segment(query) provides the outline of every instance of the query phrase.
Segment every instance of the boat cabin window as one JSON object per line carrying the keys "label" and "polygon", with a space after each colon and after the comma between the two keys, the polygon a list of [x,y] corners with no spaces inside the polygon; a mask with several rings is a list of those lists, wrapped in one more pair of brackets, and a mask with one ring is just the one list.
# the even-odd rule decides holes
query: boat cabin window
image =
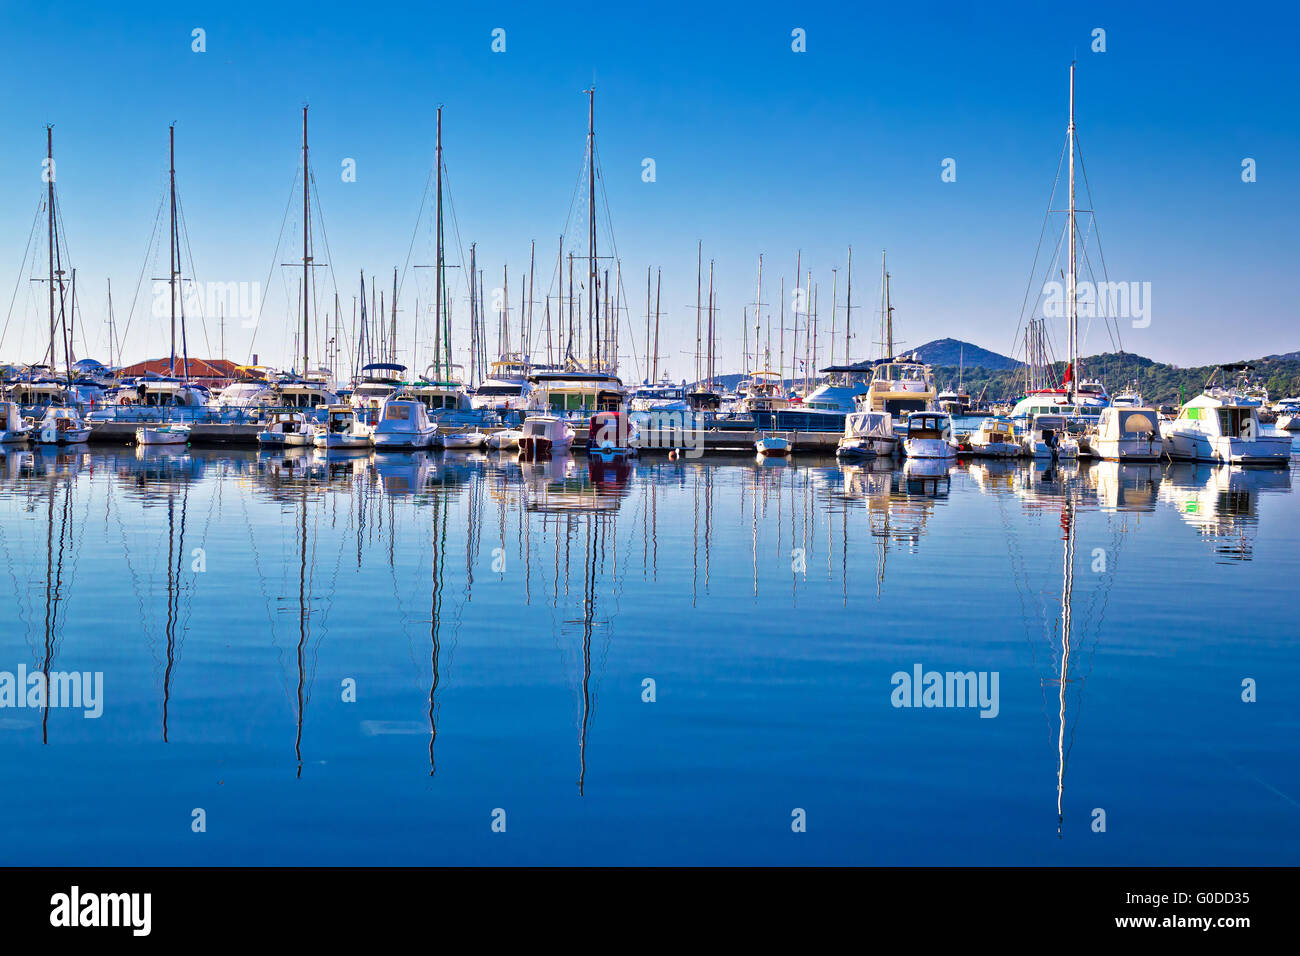
{"label": "boat cabin window", "polygon": [[395,403],[390,403],[385,406],[384,413],[384,419],[387,421],[409,421],[411,418],[411,410],[409,406]]}
{"label": "boat cabin window", "polygon": [[479,396],[493,396],[516,397],[520,396],[522,391],[522,386],[518,385],[481,385],[477,390],[476,394]]}
{"label": "boat cabin window", "polygon": [[1219,407],[1218,412],[1220,428],[1223,435],[1231,437],[1254,438],[1254,409],[1243,407]]}

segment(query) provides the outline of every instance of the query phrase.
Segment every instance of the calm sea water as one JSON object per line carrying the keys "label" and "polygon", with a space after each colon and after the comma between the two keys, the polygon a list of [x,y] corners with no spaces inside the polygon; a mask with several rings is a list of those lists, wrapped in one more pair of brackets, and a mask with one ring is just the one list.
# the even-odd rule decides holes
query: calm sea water
{"label": "calm sea water", "polygon": [[[0,670],[103,672],[102,717],[71,708],[0,708],[0,843],[7,864],[875,863],[888,864],[1294,864],[1300,861],[1300,713],[1295,590],[1300,577],[1300,505],[1294,473],[1176,465],[884,464],[841,468],[833,460],[647,459],[627,469],[592,470],[582,457],[529,466],[493,455],[273,455],[240,451],[99,449],[62,454],[8,450],[0,459]],[[920,669],[998,675],[996,717],[973,707],[894,707],[895,675]]]}

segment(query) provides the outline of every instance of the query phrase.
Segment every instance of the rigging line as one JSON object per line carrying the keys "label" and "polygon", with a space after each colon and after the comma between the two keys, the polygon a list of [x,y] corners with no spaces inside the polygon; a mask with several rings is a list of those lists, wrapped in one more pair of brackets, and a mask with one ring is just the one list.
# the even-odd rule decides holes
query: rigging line
{"label": "rigging line", "polygon": [[[186,252],[189,258],[191,284],[195,286],[199,285],[196,272],[190,239],[190,235],[185,221],[183,207],[180,196],[178,191],[177,198],[177,208],[181,232],[184,236]],[[204,296],[198,295],[198,312],[204,337],[205,346],[209,355],[213,353],[207,327],[203,306]],[[182,287],[181,301],[182,317],[183,321],[184,297],[184,292]],[[193,359],[187,354],[185,358],[187,365]],[[186,371],[188,378],[189,368],[187,367]]]}
{"label": "rigging line", "polygon": [[167,192],[165,188],[159,199],[158,207],[156,211],[154,225],[149,238],[129,311],[128,311],[124,328],[118,338],[119,343],[124,343],[127,338],[143,281],[144,272],[148,269],[150,251],[154,249],[154,243],[160,226],[162,210],[166,200]]}
{"label": "rigging line", "polygon": [[[45,200],[43,196],[38,202],[37,207],[21,263],[25,265],[41,220],[41,214],[44,209]],[[17,278],[3,330],[0,330],[0,349],[4,348],[3,343],[9,327],[18,290],[21,286],[23,278],[23,272],[22,265],[20,265]]]}
{"label": "rigging line", "polygon": [[1024,320],[1024,313],[1028,303],[1029,295],[1035,281],[1037,264],[1041,250],[1042,240],[1049,222],[1056,190],[1059,185],[1061,169],[1064,164],[1067,145],[1063,143],[1054,180],[1035,253],[1025,294],[1012,343],[1012,355],[1018,347],[1017,343]]}
{"label": "rigging line", "polygon": [[276,261],[279,257],[279,252],[290,210],[294,202],[300,174],[295,170],[277,240],[271,265],[264,286],[264,290],[253,325],[249,348],[249,356],[246,362],[251,363],[252,351],[254,347],[262,313],[270,287],[270,283],[276,267]]}
{"label": "rigging line", "polygon": [[[313,194],[316,202],[316,214],[327,259],[326,265],[331,281],[331,287],[334,295],[338,296],[337,278],[333,265],[333,258],[328,242],[328,238],[323,210],[320,201],[319,191],[314,175],[314,170],[309,166],[308,170]],[[311,251],[314,253],[314,243]]]}
{"label": "rigging line", "polygon": [[[1076,130],[1075,139],[1079,155],[1080,167],[1084,182],[1090,209],[1096,209],[1086,171],[1086,165],[1084,161],[1082,147]],[[1096,235],[1096,242],[1104,280],[1109,282],[1100,233],[1100,228],[1096,221],[1095,213],[1092,213],[1092,228]],[[1117,320],[1116,325],[1116,334],[1119,338],[1119,328]],[[1123,350],[1121,337],[1118,349]]]}
{"label": "rigging line", "polygon": [[[618,312],[624,312],[630,341],[633,343],[632,354],[636,376],[640,378],[640,367],[635,348],[636,332],[631,323],[630,311],[627,307],[625,292],[622,284],[621,270],[617,272],[618,277],[614,303],[615,317],[614,337],[617,341],[617,332]],[[605,184],[598,150],[593,142],[595,157],[596,178],[599,182],[604,208],[608,236],[615,263],[619,262],[619,257]],[[618,355],[612,357],[615,367],[618,363]]]}
{"label": "rigging line", "polygon": [[419,233],[419,229],[436,170],[437,162],[436,157],[429,169],[414,224],[412,234],[405,261],[403,265],[399,281],[398,292],[399,297],[404,288],[407,272],[409,270],[415,243]]}

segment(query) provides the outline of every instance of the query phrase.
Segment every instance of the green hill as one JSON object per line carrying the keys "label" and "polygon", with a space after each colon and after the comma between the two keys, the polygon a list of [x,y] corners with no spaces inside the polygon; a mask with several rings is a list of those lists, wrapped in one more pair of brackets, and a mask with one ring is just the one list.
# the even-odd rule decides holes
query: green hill
{"label": "green hill", "polygon": [[[1135,381],[1145,400],[1158,404],[1177,404],[1198,394],[1214,371],[1215,366],[1181,368],[1129,353],[1104,353],[1081,359],[1082,377],[1101,380],[1112,394]],[[995,370],[966,365],[963,376],[963,387],[974,397],[982,393],[987,401],[1000,401],[1018,398],[1024,391],[1024,368]],[[1264,384],[1273,400],[1300,394],[1300,357],[1290,355],[1259,358],[1249,362],[1255,367],[1248,377],[1252,384]],[[934,366],[935,382],[940,389],[957,384],[959,371],[956,365]],[[1064,374],[1065,362],[1057,362],[1055,368],[1058,379]]]}

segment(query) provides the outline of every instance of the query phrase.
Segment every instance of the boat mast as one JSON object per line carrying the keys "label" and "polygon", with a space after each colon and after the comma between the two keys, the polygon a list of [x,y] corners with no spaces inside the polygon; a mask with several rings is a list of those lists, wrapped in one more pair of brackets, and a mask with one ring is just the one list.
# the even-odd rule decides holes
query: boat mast
{"label": "boat mast", "polygon": [[658,368],[660,321],[660,301],[662,281],[662,270],[659,269],[656,278],[655,307],[654,346],[653,361],[653,380],[657,381],[659,376]]}
{"label": "boat mast", "polygon": [[703,378],[701,367],[701,321],[702,317],[701,308],[702,255],[702,240],[697,240],[697,298],[696,311],[697,315],[695,349],[695,379],[697,383]]}
{"label": "boat mast", "polygon": [[[450,362],[450,342],[442,342],[442,317],[444,285],[443,209],[442,182],[442,108],[441,104],[437,109],[436,155],[436,252],[435,275],[435,346],[442,345],[448,356],[448,365]],[[442,348],[435,351],[436,359],[435,364],[438,377],[443,379],[442,368],[443,363]]]}
{"label": "boat mast", "polygon": [[[755,367],[757,368],[759,361],[758,357],[762,323],[761,318],[761,299],[763,254],[760,252],[758,260],[757,282],[755,306]],[[766,368],[766,362],[763,367]]]}
{"label": "boat mast", "polygon": [[177,249],[177,223],[174,154],[174,122],[169,128],[169,184],[170,206],[169,255],[170,260],[169,279],[170,313],[170,350],[169,375],[175,377],[176,337],[176,297],[175,286],[177,275],[176,253]]}
{"label": "boat mast", "polygon": [[830,365],[834,367],[835,363],[834,355],[836,334],[837,304],[837,290],[838,270],[833,268],[832,301],[832,309],[831,318],[832,326],[830,340]]}
{"label": "boat mast", "polygon": [[48,224],[48,275],[49,297],[49,361],[51,368],[55,366],[55,268],[54,263],[56,239],[56,223],[54,193],[55,167],[52,155],[52,125],[47,125],[47,154],[46,171],[48,195],[47,200]]}
{"label": "boat mast", "polygon": [[530,359],[533,329],[534,288],[535,268],[535,240],[531,240],[530,245],[530,265],[528,283],[528,296],[526,330],[523,343],[524,361],[531,367]]}
{"label": "boat mast", "polygon": [[591,352],[595,349],[594,360],[597,364],[600,358],[597,334],[597,325],[600,321],[598,297],[596,290],[597,280],[596,262],[597,256],[597,236],[595,211],[596,201],[595,180],[594,85],[586,91],[589,97],[589,123],[587,149],[589,190],[588,189],[589,259],[589,275],[588,296],[589,366],[594,367]]}
{"label": "boat mast", "polygon": [[778,371],[778,375],[781,389],[784,393],[784,334],[785,330],[784,323],[784,277],[780,277],[779,292],[780,305],[779,318],[780,329],[779,336]]}
{"label": "boat mast", "polygon": [[109,349],[110,368],[114,368],[114,343],[115,339],[113,310],[111,292],[111,278],[107,278],[108,300]]}
{"label": "boat mast", "polygon": [[851,244],[848,248],[847,267],[847,285],[846,318],[843,361],[846,365],[851,364],[850,353],[851,303],[851,292],[852,286],[851,275],[852,252]]}
{"label": "boat mast", "polygon": [[1068,132],[1069,168],[1069,253],[1069,270],[1067,294],[1069,303],[1070,380],[1067,386],[1067,397],[1070,403],[1074,401],[1076,383],[1078,379],[1077,304],[1077,274],[1075,186],[1075,121],[1074,110],[1075,88],[1075,63],[1071,62],[1070,71],[1070,87]]}
{"label": "boat mast", "polygon": [[309,195],[310,182],[308,160],[308,134],[307,117],[308,107],[304,104],[303,111],[303,275],[303,322],[302,355],[303,360],[302,373],[306,377],[309,361],[309,319],[310,285],[309,272],[311,261],[309,246],[310,212]]}
{"label": "boat mast", "polygon": [[710,390],[712,387],[712,346],[714,322],[714,263],[711,259],[710,264],[708,298],[708,330],[710,351],[710,355],[708,363],[710,384]]}
{"label": "boat mast", "polygon": [[654,380],[650,369],[651,355],[651,311],[652,267],[647,265],[646,336],[646,357],[647,361],[646,372],[646,380],[648,384],[653,384]]}

